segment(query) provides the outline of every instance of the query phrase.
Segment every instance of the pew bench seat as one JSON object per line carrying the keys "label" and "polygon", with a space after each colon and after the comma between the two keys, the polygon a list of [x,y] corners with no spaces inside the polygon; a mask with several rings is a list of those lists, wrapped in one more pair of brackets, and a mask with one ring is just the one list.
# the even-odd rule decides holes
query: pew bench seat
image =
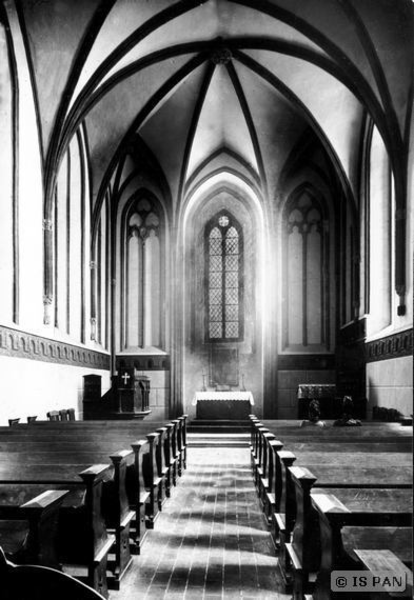
{"label": "pew bench seat", "polygon": [[[390,576],[401,576],[406,579],[406,588],[404,592],[391,593],[387,597],[405,597],[412,598],[413,592],[413,573],[390,549],[381,550],[353,550],[362,565],[364,569],[373,573],[390,573]],[[384,598],[385,594],[380,592],[380,595],[372,596],[374,598]]]}
{"label": "pew bench seat", "polygon": [[397,527],[391,526],[377,527],[347,526],[342,528],[341,534],[343,547],[346,554],[353,560],[358,560],[358,551],[363,550],[368,552],[383,549],[387,549],[395,555],[408,569],[412,568],[412,527]]}
{"label": "pew bench seat", "polygon": [[[317,600],[322,600],[329,597],[330,583],[330,575],[333,570],[342,569],[360,570],[361,566],[356,552],[360,550],[378,550],[387,549],[394,553],[407,567],[412,568],[412,505],[411,490],[405,489],[356,489],[336,489],[337,496],[315,489],[312,495],[312,503],[318,515],[322,553],[319,567],[311,569],[318,571],[314,595]],[[305,576],[301,582],[298,578],[298,589],[309,587]],[[317,536],[315,531],[313,537]]]}

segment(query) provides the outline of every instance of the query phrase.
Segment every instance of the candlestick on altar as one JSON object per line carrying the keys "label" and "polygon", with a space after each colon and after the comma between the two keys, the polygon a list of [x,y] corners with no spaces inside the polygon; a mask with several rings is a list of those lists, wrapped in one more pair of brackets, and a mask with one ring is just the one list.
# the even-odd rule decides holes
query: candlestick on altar
{"label": "candlestick on altar", "polygon": [[202,391],[207,391],[206,386],[206,374],[203,373],[202,375],[203,379],[203,384]]}

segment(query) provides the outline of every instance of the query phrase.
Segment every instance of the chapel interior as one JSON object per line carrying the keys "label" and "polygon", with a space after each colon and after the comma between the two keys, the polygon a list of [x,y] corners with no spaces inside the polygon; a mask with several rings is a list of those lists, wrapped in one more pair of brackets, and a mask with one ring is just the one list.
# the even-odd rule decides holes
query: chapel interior
{"label": "chapel interior", "polygon": [[143,423],[167,421],[186,413],[188,424],[197,417],[197,393],[250,393],[252,411],[259,419],[297,420],[300,389],[312,386],[330,389],[334,398],[352,397],[357,418],[370,420],[387,410],[398,417],[412,417],[413,233],[413,4],[408,0],[48,0],[3,0],[0,4],[0,372],[2,384],[0,426],[33,415],[43,421],[50,410],[73,409],[77,420],[85,418],[89,400],[120,408],[122,387],[136,379],[146,400]]}

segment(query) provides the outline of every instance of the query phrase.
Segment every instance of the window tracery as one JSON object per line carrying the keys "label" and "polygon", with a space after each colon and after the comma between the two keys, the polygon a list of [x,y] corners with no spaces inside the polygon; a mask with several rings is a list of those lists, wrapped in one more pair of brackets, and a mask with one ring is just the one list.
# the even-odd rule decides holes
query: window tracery
{"label": "window tracery", "polygon": [[127,248],[126,255],[126,324],[125,347],[161,347],[161,301],[161,256],[160,245],[161,223],[157,208],[149,198],[141,198],[134,205],[130,211],[126,226],[127,230],[126,243]]}
{"label": "window tracery", "polygon": [[309,194],[304,193],[288,204],[285,212],[284,253],[284,281],[285,295],[283,321],[284,325],[284,347],[297,348],[301,346],[322,347],[329,348],[329,280],[328,251],[329,221],[325,218],[322,207],[316,199]]}
{"label": "window tracery", "polygon": [[242,339],[243,328],[242,317],[242,302],[243,240],[242,231],[238,223],[230,214],[220,213],[210,221],[206,228],[206,245],[207,297],[208,301],[207,314],[207,327],[206,336],[209,341],[237,341]]}

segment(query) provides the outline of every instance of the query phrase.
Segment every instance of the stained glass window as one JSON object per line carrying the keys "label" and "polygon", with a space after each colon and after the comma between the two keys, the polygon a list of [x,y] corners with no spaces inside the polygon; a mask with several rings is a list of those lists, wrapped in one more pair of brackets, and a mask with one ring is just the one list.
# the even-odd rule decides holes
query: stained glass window
{"label": "stained glass window", "polygon": [[241,284],[242,238],[239,225],[228,214],[219,214],[208,224],[206,233],[207,253],[207,276],[208,290],[207,297],[208,303],[207,334],[209,341],[232,341],[241,339]]}

